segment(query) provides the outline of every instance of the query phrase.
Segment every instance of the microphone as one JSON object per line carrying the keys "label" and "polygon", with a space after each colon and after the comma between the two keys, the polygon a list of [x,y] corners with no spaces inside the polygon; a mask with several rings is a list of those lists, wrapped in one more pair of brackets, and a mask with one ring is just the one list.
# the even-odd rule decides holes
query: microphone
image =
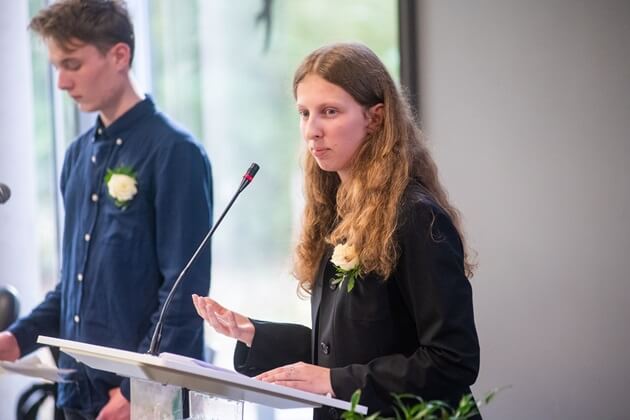
{"label": "microphone", "polygon": [[9,187],[6,184],[0,183],[0,204],[3,204],[8,201],[11,196],[11,191]]}
{"label": "microphone", "polygon": [[236,192],[217,221],[205,236],[196,250],[179,275],[171,289],[163,306],[151,340],[150,346],[147,353],[158,357],[161,338],[161,334],[164,321],[164,317],[172,299],[175,291],[180,283],[183,277],[197,257],[205,245],[212,236],[226,214],[240,194],[252,181],[259,169],[259,165],[253,162],[249,168],[243,176],[241,183]]}

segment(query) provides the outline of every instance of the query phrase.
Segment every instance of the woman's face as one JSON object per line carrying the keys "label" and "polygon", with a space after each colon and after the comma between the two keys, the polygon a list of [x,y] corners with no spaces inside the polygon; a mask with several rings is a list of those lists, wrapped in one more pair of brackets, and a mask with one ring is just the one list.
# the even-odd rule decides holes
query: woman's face
{"label": "woman's face", "polygon": [[368,113],[353,97],[340,87],[325,80],[317,75],[309,74],[297,85],[296,94],[296,102],[300,117],[300,126],[301,134],[307,145],[309,151],[322,170],[338,172],[342,182],[349,178],[352,161],[367,134],[370,120]]}

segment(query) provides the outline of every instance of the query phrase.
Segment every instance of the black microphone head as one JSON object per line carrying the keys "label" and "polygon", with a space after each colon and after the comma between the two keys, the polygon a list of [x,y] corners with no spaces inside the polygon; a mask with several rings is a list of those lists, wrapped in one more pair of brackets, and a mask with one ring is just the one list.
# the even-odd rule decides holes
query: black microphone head
{"label": "black microphone head", "polygon": [[0,183],[0,204],[2,204],[8,201],[11,196],[11,191],[9,187],[6,184]]}
{"label": "black microphone head", "polygon": [[246,174],[249,175],[250,178],[252,178],[255,176],[259,169],[260,168],[258,164],[254,163],[252,163],[248,170]]}
{"label": "black microphone head", "polygon": [[239,188],[239,193],[245,189],[251,182],[258,171],[260,166],[255,163],[252,163],[248,170],[246,172],[243,176],[242,181]]}

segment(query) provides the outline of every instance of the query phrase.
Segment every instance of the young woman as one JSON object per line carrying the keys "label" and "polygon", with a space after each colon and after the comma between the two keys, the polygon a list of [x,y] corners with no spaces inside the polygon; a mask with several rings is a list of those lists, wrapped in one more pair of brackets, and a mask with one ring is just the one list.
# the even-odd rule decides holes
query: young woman
{"label": "young woman", "polygon": [[[472,293],[468,279],[473,268],[463,243],[459,217],[438,180],[437,169],[406,102],[380,60],[369,48],[359,44],[334,44],[317,49],[306,58],[295,73],[293,88],[301,123],[301,133],[308,149],[305,159],[305,206],[302,231],[296,248],[295,275],[301,288],[311,295],[312,327],[256,321],[227,309],[207,297],[192,296],[197,312],[217,331],[238,340],[234,358],[236,370],[265,381],[348,400],[356,389],[362,389],[361,404],[367,405],[370,412],[392,413],[392,393],[411,393],[426,399],[443,399],[455,405],[475,381],[479,366],[479,346],[473,318]],[[315,419],[337,418],[339,413],[328,409],[315,409]]]}

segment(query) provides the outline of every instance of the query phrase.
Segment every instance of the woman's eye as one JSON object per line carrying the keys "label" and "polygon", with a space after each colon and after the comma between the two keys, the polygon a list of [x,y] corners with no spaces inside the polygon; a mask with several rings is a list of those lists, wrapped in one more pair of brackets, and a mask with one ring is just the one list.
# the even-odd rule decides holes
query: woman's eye
{"label": "woman's eye", "polygon": [[309,114],[308,111],[304,110],[299,110],[298,112],[301,118],[307,118]]}
{"label": "woman's eye", "polygon": [[333,116],[337,115],[337,110],[332,108],[328,108],[324,110],[324,114],[327,116]]}

